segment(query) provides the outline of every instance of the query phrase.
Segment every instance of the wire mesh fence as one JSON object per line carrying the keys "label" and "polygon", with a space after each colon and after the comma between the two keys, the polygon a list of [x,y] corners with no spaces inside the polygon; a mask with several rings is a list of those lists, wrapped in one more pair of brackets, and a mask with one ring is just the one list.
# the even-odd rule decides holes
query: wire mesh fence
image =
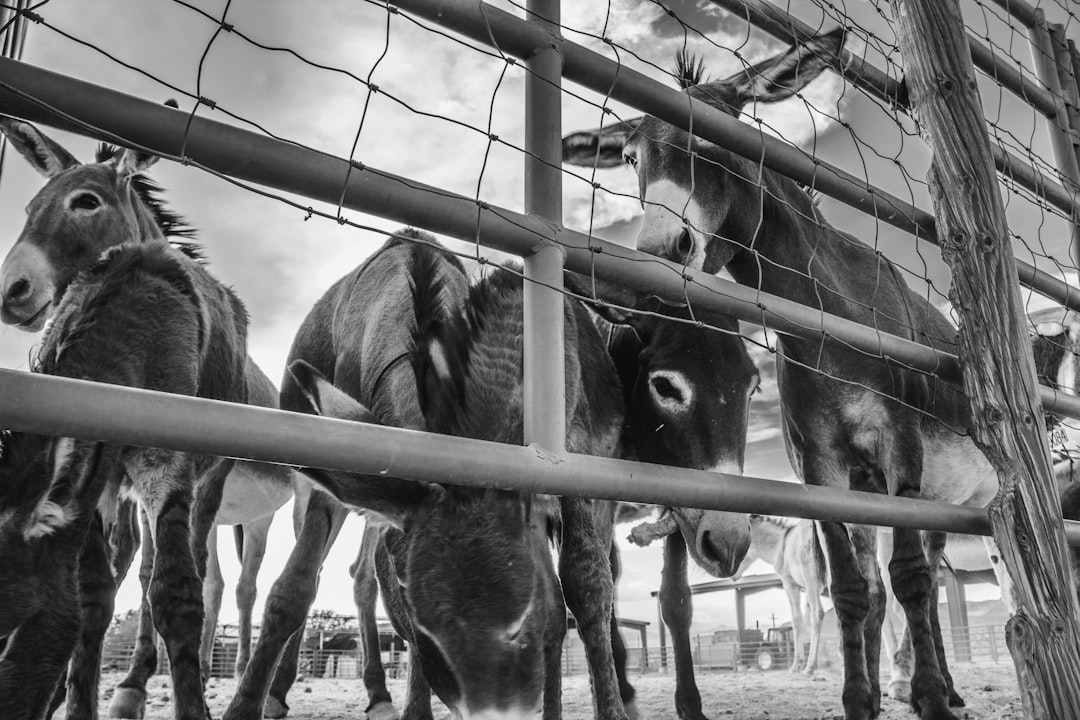
{"label": "wire mesh fence", "polygon": [[[942,421],[939,409],[957,396],[956,317],[948,290],[950,278],[929,206],[929,151],[919,135],[889,7],[879,1],[852,5],[821,0],[784,6],[762,1],[573,3],[563,11],[564,131],[585,131],[563,151],[564,214],[546,221],[522,214],[522,156],[527,152],[519,107],[529,69],[520,59],[537,47],[541,31],[519,23],[525,9],[513,1],[446,11],[430,2],[360,2],[343,19],[312,8],[281,10],[294,36],[260,24],[257,11],[227,3],[214,10],[176,0],[159,5],[184,23],[186,44],[198,48],[181,72],[73,21],[55,6],[5,3],[7,43],[26,21],[53,43],[96,61],[140,96],[178,95],[184,117],[180,132],[167,140],[94,108],[47,98],[0,72],[0,111],[49,118],[70,130],[149,150],[205,173],[236,202],[335,232],[362,230],[364,239],[391,235],[390,222],[413,222],[450,235],[453,252],[483,268],[502,257],[488,247],[518,253],[531,243],[556,242],[584,281],[565,292],[603,306],[620,306],[603,288],[630,263],[651,274],[658,292],[691,308],[689,322],[715,328],[714,316],[727,311],[745,321],[741,335],[765,357],[779,356],[795,374],[828,381],[835,390],[893,400],[950,436],[968,437],[964,423]],[[1079,383],[1075,248],[1080,175],[1077,171],[1077,22],[1067,3],[1046,3],[1028,23],[1000,3],[965,2],[965,19],[1021,279],[1033,335],[1049,344],[1055,359],[1041,371],[1043,384],[1071,395]],[[202,145],[216,129],[202,121],[215,116],[273,143],[257,148],[291,153],[277,170],[246,139],[240,159]],[[623,267],[608,263],[620,251],[601,237],[632,245],[639,225],[668,244],[651,247],[669,261],[628,252]],[[1071,463],[1078,424],[1063,412],[1048,419],[1060,460]],[[363,47],[348,43],[348,52],[313,39],[311,28],[363,27]],[[848,374],[829,359],[840,348],[881,371],[873,378]],[[754,437],[777,439],[776,415],[752,419]],[[648,171],[674,167],[686,172],[668,188],[649,181]],[[235,83],[235,67],[263,68],[254,92]],[[288,95],[266,102],[278,76],[291,78]],[[275,113],[274,105],[317,107],[305,117]],[[926,393],[897,397],[896,383],[924,383]],[[299,158],[321,158],[332,172],[303,171]],[[789,477],[789,468],[756,466],[750,456],[747,470]],[[725,264],[741,286],[708,277]],[[242,255],[235,247],[213,244],[211,253]],[[234,234],[241,221],[232,216],[219,225]],[[722,194],[726,202],[703,202],[700,193]],[[777,65],[795,66],[795,73],[777,77]],[[776,341],[777,331],[804,342]]]}

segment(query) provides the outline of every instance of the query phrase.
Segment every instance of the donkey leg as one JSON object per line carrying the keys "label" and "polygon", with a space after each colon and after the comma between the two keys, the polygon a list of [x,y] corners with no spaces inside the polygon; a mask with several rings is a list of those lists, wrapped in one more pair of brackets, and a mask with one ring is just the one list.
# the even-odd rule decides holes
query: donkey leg
{"label": "donkey leg", "polygon": [[914,656],[911,702],[913,707],[923,720],[951,719],[955,717],[948,709],[948,697],[945,683],[940,670],[929,614],[930,597],[933,586],[919,532],[897,528],[894,532],[894,552],[889,567],[894,592],[903,607]]}
{"label": "donkey leg", "polygon": [[807,675],[813,674],[817,668],[821,637],[821,631],[824,615],[820,592],[821,588],[815,583],[812,588],[807,587],[807,596],[808,614],[810,629],[809,649],[806,664],[803,673]]}
{"label": "donkey leg", "polygon": [[938,573],[941,559],[944,553],[947,537],[945,533],[937,532],[924,532],[923,537],[928,566],[932,582],[932,588],[930,594],[929,618],[934,640],[935,648],[942,675],[946,685],[950,707],[964,707],[965,703],[962,697],[956,692],[954,683],[948,668],[939,619],[938,609]]}
{"label": "donkey leg", "polygon": [[682,720],[707,720],[702,710],[702,703],[695,677],[689,631],[692,620],[692,601],[687,572],[687,547],[681,533],[675,532],[665,537],[664,552],[664,562],[659,596],[662,618],[670,631],[672,643],[676,676],[675,704],[678,717]]}
{"label": "donkey leg", "polygon": [[98,691],[100,679],[101,656],[104,637],[113,616],[116,586],[110,565],[109,553],[100,516],[96,514],[80,555],[80,596],[82,616],[82,626],[79,640],[72,657],[68,679],[67,708],[67,720],[96,720],[98,713]]}
{"label": "donkey leg", "polygon": [[627,673],[626,669],[627,657],[626,647],[617,624],[615,609],[615,595],[621,570],[619,552],[616,542],[612,542],[610,547],[609,560],[612,572],[613,592],[613,599],[611,621],[612,652],[619,689],[620,696],[629,720],[638,720],[638,712],[635,700],[636,691],[627,678]]}
{"label": "donkey leg", "polygon": [[354,599],[358,612],[363,668],[362,678],[368,697],[368,704],[365,710],[368,720],[398,720],[399,716],[386,685],[386,675],[382,664],[376,613],[378,590],[375,574],[374,561],[380,530],[367,518],[357,558],[350,570],[354,580],[353,589]]}
{"label": "donkey leg", "polygon": [[[281,575],[272,587],[266,601],[261,632],[239,686],[224,716],[224,720],[261,720],[273,673],[282,655],[282,650],[293,634],[301,628],[316,594],[322,561],[337,535],[346,516],[346,509],[329,495],[313,492],[309,496],[302,526],[293,550]],[[287,710],[283,695],[274,695],[276,704],[270,717],[283,717]],[[281,676],[286,689],[295,679],[295,665],[291,676]]]}
{"label": "donkey leg", "polygon": [[81,622],[74,567],[61,570],[65,576],[58,585],[62,590],[51,595],[38,613],[25,620],[14,634],[8,637],[3,653],[0,657],[0,704],[5,720],[37,720],[45,715],[79,637]]}
{"label": "donkey leg", "polygon": [[598,720],[626,720],[626,713],[620,698],[612,653],[610,623],[613,600],[609,554],[611,543],[610,531],[606,533],[599,527],[593,503],[579,498],[563,497],[561,501],[563,530],[563,542],[559,560],[560,572],[566,603],[576,619],[579,633],[585,646],[591,677]]}
{"label": "donkey leg", "polygon": [[115,688],[109,711],[109,718],[124,718],[140,720],[144,717],[146,694],[146,684],[149,677],[157,671],[158,662],[156,644],[156,632],[154,628],[148,598],[154,563],[154,542],[146,512],[139,510],[142,527],[142,549],[139,576],[142,594],[136,642],[128,674]]}
{"label": "donkey leg", "polygon": [[[906,703],[910,702],[913,661],[911,646],[906,623],[902,616],[902,608],[898,612],[899,605],[892,591],[891,583],[886,583],[886,609],[883,627],[883,636],[886,652],[891,661],[891,671],[888,689],[889,698]],[[879,529],[877,554],[880,569],[887,570],[892,554],[892,532],[884,533]],[[900,630],[899,636],[895,635],[897,625]]]}
{"label": "donkey leg", "polygon": [[830,570],[830,589],[840,628],[844,660],[844,683],[842,698],[846,720],[867,720],[874,717],[875,702],[872,696],[872,686],[868,677],[865,650],[864,623],[869,610],[869,585],[862,574],[848,530],[842,523],[821,522],[819,526]]}
{"label": "donkey leg", "polygon": [[853,526],[850,530],[857,561],[861,572],[867,583],[867,593],[868,607],[863,623],[864,644],[868,679],[870,683],[872,712],[875,717],[880,713],[881,705],[880,670],[881,630],[886,608],[885,589],[875,554],[875,540],[876,532],[874,528],[863,526]]}
{"label": "donkey leg", "polygon": [[204,618],[200,646],[200,668],[204,682],[211,676],[214,639],[224,590],[224,581],[218,555],[218,537],[217,526],[212,526],[209,530],[207,538],[207,555],[206,574],[203,581],[202,591],[204,611]]}
{"label": "donkey leg", "polygon": [[[210,514],[210,520],[193,517],[192,504],[199,495],[220,497],[220,490],[200,491],[192,498],[193,460],[185,456],[172,457],[165,478],[152,479],[156,493],[143,491],[154,532],[155,550],[153,574],[149,590],[149,597],[154,624],[163,640],[169,657],[175,720],[205,720],[207,716],[200,662],[201,639],[204,617],[201,570],[205,570],[205,539],[217,510],[212,503],[197,503],[199,514]],[[222,462],[203,478],[202,484],[223,482],[231,467],[232,462]],[[201,564],[198,549],[203,548]]]}
{"label": "donkey leg", "polygon": [[270,514],[265,517],[243,525],[238,534],[242,536],[240,555],[241,569],[235,592],[238,612],[238,648],[234,674],[237,679],[242,676],[250,657],[253,612],[257,596],[257,576],[265,555],[269,531],[274,515]]}
{"label": "donkey leg", "polygon": [[789,578],[783,582],[783,589],[788,600],[793,632],[794,643],[792,663],[788,671],[793,674],[801,671],[805,663],[803,647],[803,624],[801,595],[803,590]]}
{"label": "donkey leg", "polygon": [[379,536],[375,551],[375,568],[379,586],[382,591],[384,608],[396,632],[409,642],[407,685],[405,702],[401,715],[402,720],[433,720],[430,686],[422,670],[399,579],[404,573],[398,571],[397,562],[406,562],[404,536],[397,528],[388,528]]}

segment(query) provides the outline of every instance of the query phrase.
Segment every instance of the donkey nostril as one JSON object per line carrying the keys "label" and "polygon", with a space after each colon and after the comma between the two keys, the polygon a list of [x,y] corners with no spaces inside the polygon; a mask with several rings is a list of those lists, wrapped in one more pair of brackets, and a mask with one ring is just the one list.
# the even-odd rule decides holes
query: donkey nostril
{"label": "donkey nostril", "polygon": [[693,241],[690,232],[687,228],[683,228],[677,244],[677,249],[680,260],[685,260],[691,253],[693,246]]}
{"label": "donkey nostril", "polygon": [[25,300],[31,293],[31,286],[29,280],[21,278],[11,284],[7,291],[5,300],[9,302],[17,302]]}

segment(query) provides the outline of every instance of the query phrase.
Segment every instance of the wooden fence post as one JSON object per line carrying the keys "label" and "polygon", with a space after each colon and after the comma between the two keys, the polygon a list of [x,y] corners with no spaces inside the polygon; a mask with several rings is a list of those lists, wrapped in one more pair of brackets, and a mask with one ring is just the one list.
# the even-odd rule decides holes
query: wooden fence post
{"label": "wooden fence post", "polygon": [[963,32],[964,25],[957,0],[896,0],[894,7],[907,80],[920,128],[934,155],[928,178],[944,257],[952,271],[951,300],[960,312],[959,346],[965,389],[972,407],[972,436],[997,471],[1001,489],[989,508],[991,524],[1015,588],[1018,611],[1006,626],[1007,642],[1016,667],[1022,699],[1028,718],[1080,719],[1080,638],[1077,600],[1070,582],[1060,505],[1051,468],[1047,438],[1038,400],[1034,366],[1015,277],[1015,264],[978,91]]}

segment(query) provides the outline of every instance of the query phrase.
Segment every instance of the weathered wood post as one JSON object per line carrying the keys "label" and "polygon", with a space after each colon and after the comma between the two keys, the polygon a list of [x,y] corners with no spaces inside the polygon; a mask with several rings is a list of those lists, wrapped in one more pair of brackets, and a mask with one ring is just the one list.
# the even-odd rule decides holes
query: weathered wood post
{"label": "weathered wood post", "polygon": [[1059,500],[1055,489],[1030,346],[1014,274],[1015,265],[979,97],[957,0],[895,0],[897,28],[909,89],[922,134],[934,153],[929,179],[943,255],[952,270],[951,299],[960,312],[959,348],[966,392],[971,404],[974,439],[997,471],[1001,489],[989,508],[992,527],[1015,588],[1018,611],[1006,626],[1007,642],[1015,663],[1025,710],[1028,718],[1080,719],[1080,621],[1076,597],[1071,590]]}

